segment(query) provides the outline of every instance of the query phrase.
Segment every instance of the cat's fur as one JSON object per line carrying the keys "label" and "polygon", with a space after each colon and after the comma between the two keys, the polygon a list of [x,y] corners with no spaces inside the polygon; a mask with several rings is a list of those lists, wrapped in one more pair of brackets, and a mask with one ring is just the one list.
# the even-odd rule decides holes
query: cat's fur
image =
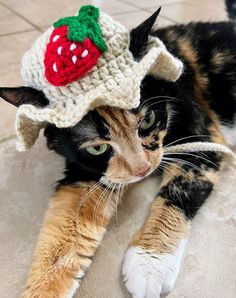
{"label": "cat's fur", "polygon": [[[164,156],[163,147],[173,143],[178,144],[186,142],[204,141],[226,144],[221,127],[233,128],[235,124],[236,100],[236,26],[234,22],[207,23],[192,23],[151,31],[155,18],[151,17],[131,32],[131,40],[130,49],[136,59],[140,59],[144,50],[148,34],[158,36],[165,44],[170,52],[181,59],[185,65],[184,75],[175,83],[166,82],[147,76],[142,82],[140,107],[131,111],[120,110],[116,108],[102,107],[90,112],[83,120],[74,127],[63,129],[59,129],[49,124],[45,130],[48,147],[65,157],[66,165],[65,178],[59,182],[44,223],[37,247],[32,268],[22,297],[72,297],[92,259],[95,251],[103,236],[110,219],[116,207],[120,186],[138,181],[149,175],[162,175],[161,189],[157,193],[147,221],[132,239],[124,261],[123,272],[124,280],[129,291],[134,297],[153,298],[170,291],[173,287],[178,274],[181,260],[187,240],[191,221],[212,190],[223,161],[223,154],[207,152],[203,155],[197,153],[175,154]],[[0,88],[0,95],[8,101],[16,105],[28,102],[45,107],[48,102],[42,93],[28,88]],[[107,143],[112,146],[102,156],[91,156],[85,151],[85,147]],[[150,111],[156,112],[156,121],[150,130],[144,131],[140,130],[140,123]]]}

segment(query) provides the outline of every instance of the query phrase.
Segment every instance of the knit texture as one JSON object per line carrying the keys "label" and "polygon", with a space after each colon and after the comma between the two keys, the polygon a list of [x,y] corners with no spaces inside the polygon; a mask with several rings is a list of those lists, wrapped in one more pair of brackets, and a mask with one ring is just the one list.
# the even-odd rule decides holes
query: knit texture
{"label": "knit texture", "polygon": [[[69,27],[63,23],[61,27],[56,28],[52,27],[42,34],[25,54],[22,60],[22,76],[27,86],[43,91],[50,104],[44,108],[39,108],[28,104],[20,106],[17,112],[16,129],[18,140],[17,146],[18,150],[25,150],[33,145],[38,136],[40,129],[45,127],[46,123],[51,123],[60,128],[73,126],[81,120],[90,110],[103,105],[107,105],[131,110],[139,105],[140,97],[140,84],[144,76],[148,73],[156,77],[171,81],[176,81],[182,73],[183,66],[181,61],[176,58],[167,51],[164,45],[158,38],[150,37],[148,51],[140,61],[135,61],[129,49],[129,32],[119,23],[115,21],[109,16],[101,12],[96,20],[97,10],[93,10],[94,16],[90,16],[99,26],[106,48],[103,53],[94,40],[88,37],[78,44],[74,41],[66,41],[63,32]],[[50,52],[49,57],[50,70],[45,69],[46,50],[53,38],[57,35],[54,30],[62,30],[60,38],[56,40]],[[47,78],[53,70],[55,78],[59,78],[64,85],[59,86],[51,83]],[[60,63],[69,58],[69,68],[60,76]],[[67,77],[74,80],[67,84]],[[62,49],[58,43],[61,37]],[[53,68],[54,62],[59,63]],[[91,64],[86,63],[86,57]],[[68,51],[73,52],[69,57]]]}
{"label": "knit texture", "polygon": [[44,62],[45,68],[45,74],[46,78],[52,85],[57,86],[64,86],[68,84],[77,80],[83,76],[96,64],[98,59],[101,54],[100,50],[95,46],[89,38],[85,38],[82,42],[73,42],[67,39],[68,29],[67,25],[62,27],[56,28],[51,35],[50,40],[47,46]]}
{"label": "knit texture", "polygon": [[102,34],[98,23],[99,13],[99,9],[91,5],[86,6],[82,6],[77,16],[63,18],[58,21],[54,23],[54,27],[57,28],[62,26],[67,25],[69,29],[68,32],[68,40],[82,42],[87,36],[103,53],[106,49],[106,45],[102,37]]}

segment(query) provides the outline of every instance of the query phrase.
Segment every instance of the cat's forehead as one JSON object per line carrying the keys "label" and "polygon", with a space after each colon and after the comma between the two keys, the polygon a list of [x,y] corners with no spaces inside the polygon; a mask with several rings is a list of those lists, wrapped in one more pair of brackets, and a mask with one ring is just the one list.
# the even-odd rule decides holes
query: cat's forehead
{"label": "cat's forehead", "polygon": [[115,135],[124,135],[132,133],[137,128],[138,124],[145,114],[145,109],[130,110],[126,110],[113,107],[100,107],[88,113],[88,115],[77,125],[74,128],[76,135],[79,135],[87,140],[93,140],[99,138],[111,139]]}
{"label": "cat's forehead", "polygon": [[133,111],[121,109],[109,107],[105,107],[97,109],[97,111],[101,116],[104,120],[111,133],[116,134],[126,134],[129,130],[129,132],[137,128],[137,125],[144,115],[144,113],[140,110]]}

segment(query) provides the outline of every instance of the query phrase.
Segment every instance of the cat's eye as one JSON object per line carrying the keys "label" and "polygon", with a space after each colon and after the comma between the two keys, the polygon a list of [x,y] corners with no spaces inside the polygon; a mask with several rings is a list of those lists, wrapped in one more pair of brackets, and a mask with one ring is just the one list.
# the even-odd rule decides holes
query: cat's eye
{"label": "cat's eye", "polygon": [[110,145],[108,144],[100,144],[102,145],[93,146],[89,146],[85,148],[86,152],[92,155],[97,156],[104,154],[110,147]]}
{"label": "cat's eye", "polygon": [[140,129],[143,131],[147,130],[153,126],[155,124],[156,120],[156,115],[154,111],[151,111],[151,112],[147,114],[143,120],[141,122],[139,128]]}

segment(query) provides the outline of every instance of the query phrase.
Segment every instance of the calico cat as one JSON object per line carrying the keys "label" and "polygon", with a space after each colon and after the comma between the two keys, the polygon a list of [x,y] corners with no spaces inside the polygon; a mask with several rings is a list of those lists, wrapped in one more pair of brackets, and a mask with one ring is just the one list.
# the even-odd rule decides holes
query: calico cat
{"label": "calico cat", "polygon": [[[64,157],[66,162],[65,177],[59,181],[48,211],[37,246],[32,268],[22,297],[72,297],[77,289],[86,270],[91,263],[96,249],[100,243],[116,207],[121,188],[149,176],[161,176],[162,180],[160,189],[157,193],[146,222],[134,235],[127,250],[122,271],[127,288],[133,297],[153,298],[169,292],[174,286],[180,267],[181,260],[187,241],[192,219],[213,190],[220,169],[224,161],[224,154],[215,152],[196,153],[166,154],[164,150],[166,146],[188,142],[203,141],[227,144],[222,128],[229,130],[235,126],[236,100],[235,96],[236,84],[236,26],[234,22],[205,23],[194,23],[169,27],[156,30],[152,29],[158,13],[156,13],[130,32],[130,49],[135,59],[139,60],[145,51],[148,35],[158,36],[165,44],[168,50],[183,61],[185,66],[184,73],[177,82],[173,83],[146,76],[142,82],[139,108],[132,110],[122,110],[117,108],[103,107],[92,110],[74,127],[60,129],[49,123],[44,131],[48,147]],[[25,103],[29,103],[42,107],[48,105],[48,100],[42,92],[26,87],[0,88],[0,96],[16,106]]]}

